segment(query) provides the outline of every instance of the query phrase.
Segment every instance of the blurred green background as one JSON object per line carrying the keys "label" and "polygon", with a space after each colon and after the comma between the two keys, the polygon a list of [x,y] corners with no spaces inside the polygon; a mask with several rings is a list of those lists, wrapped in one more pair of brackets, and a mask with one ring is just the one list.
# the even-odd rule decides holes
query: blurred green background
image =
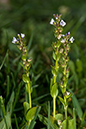
{"label": "blurred green background", "polygon": [[[68,89],[70,89],[76,96],[83,113],[86,109],[86,0],[0,0],[0,95],[2,95],[5,100],[5,105],[6,105],[10,97],[12,91],[16,92],[18,90],[18,86],[22,79],[22,76],[23,70],[20,65],[19,62],[21,62],[21,54],[19,50],[17,49],[16,45],[12,44],[12,38],[18,34],[19,33],[24,33],[26,38],[25,38],[28,49],[29,50],[28,57],[32,58],[32,65],[30,73],[30,75],[32,82],[33,88],[34,86],[32,97],[33,101],[33,105],[45,103],[49,100],[50,100],[52,105],[52,99],[49,94],[49,91],[50,79],[52,76],[51,71],[52,57],[52,42],[55,41],[54,35],[53,30],[54,32],[54,27],[49,24],[50,21],[53,16],[53,14],[62,14],[62,18],[67,24],[64,28],[64,33],[70,31],[75,40],[73,44],[71,44],[71,47],[69,55],[70,57],[69,68],[70,66],[70,76]],[[15,113],[16,113],[19,118],[19,122],[21,123],[21,119],[23,115],[23,107],[23,103],[25,100],[25,90],[24,85],[23,83],[20,89],[18,99],[15,105],[14,112]],[[7,94],[7,85],[9,85],[9,91]],[[73,108],[71,101],[70,103],[70,108]],[[60,111],[61,107],[59,105],[58,107],[58,111]],[[71,115],[71,112],[69,108],[69,112]],[[20,118],[19,113],[21,113],[21,117]],[[59,102],[56,103],[59,104]]]}

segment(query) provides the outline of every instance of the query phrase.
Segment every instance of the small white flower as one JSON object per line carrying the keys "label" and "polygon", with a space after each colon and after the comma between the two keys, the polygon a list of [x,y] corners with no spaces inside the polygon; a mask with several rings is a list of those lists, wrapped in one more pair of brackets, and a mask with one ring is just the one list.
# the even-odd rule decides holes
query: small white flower
{"label": "small white flower", "polygon": [[70,35],[70,32],[68,32],[68,35]]}
{"label": "small white flower", "polygon": [[25,36],[26,35],[21,33],[21,38],[24,38]]}
{"label": "small white flower", "polygon": [[69,41],[72,43],[73,43],[74,39],[72,36]]}
{"label": "small white flower", "polygon": [[60,22],[60,25],[64,27],[66,25],[66,21],[65,23],[62,19]]}
{"label": "small white flower", "polygon": [[70,95],[70,92],[66,92],[67,95]]}
{"label": "small white flower", "polygon": [[17,34],[18,37],[20,34]]}
{"label": "small white flower", "polygon": [[60,33],[57,38],[60,39],[62,35]]}
{"label": "small white flower", "polygon": [[54,22],[55,22],[53,18],[52,18],[50,22],[50,23],[52,26]]}
{"label": "small white flower", "polygon": [[62,38],[61,43],[65,43],[66,39],[63,39]]}
{"label": "small white flower", "polygon": [[55,18],[58,19],[58,17]]}
{"label": "small white flower", "polygon": [[13,43],[15,44],[17,41],[17,40],[14,36],[12,42]]}
{"label": "small white flower", "polygon": [[58,125],[61,125],[61,120],[58,120]]}

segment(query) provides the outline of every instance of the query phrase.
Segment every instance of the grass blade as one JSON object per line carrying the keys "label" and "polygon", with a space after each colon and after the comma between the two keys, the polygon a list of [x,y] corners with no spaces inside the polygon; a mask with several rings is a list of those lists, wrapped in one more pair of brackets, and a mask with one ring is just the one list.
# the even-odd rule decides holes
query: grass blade
{"label": "grass blade", "polygon": [[75,95],[73,93],[72,98],[72,99],[74,107],[76,110],[81,121],[83,114],[83,113],[79,103]]}

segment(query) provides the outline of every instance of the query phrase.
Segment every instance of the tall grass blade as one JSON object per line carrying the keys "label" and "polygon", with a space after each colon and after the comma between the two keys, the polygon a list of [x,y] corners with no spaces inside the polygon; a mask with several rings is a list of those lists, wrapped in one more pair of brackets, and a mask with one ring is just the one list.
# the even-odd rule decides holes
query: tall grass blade
{"label": "tall grass blade", "polygon": [[17,118],[15,113],[14,116],[16,125],[16,129],[19,129],[18,124]]}
{"label": "tall grass blade", "polygon": [[72,98],[72,99],[74,107],[76,110],[81,121],[83,114],[83,113],[79,103],[75,95],[73,93]]}
{"label": "tall grass blade", "polygon": [[50,129],[50,102],[48,100],[48,127],[46,128]]}
{"label": "tall grass blade", "polygon": [[7,52],[3,60],[1,65],[0,66],[0,70],[1,70],[4,64],[6,59],[8,56],[8,52]]}
{"label": "tall grass blade", "polygon": [[18,86],[17,93],[15,95],[15,99],[13,104],[12,111],[13,112],[15,107],[18,100],[19,95],[22,84],[22,81]]}
{"label": "tall grass blade", "polygon": [[7,77],[7,88],[6,99],[9,95],[10,85],[10,78],[8,74]]}
{"label": "tall grass blade", "polygon": [[11,113],[10,114],[11,116],[12,112],[12,108],[14,99],[14,91],[13,91],[9,100],[7,104],[6,111]]}

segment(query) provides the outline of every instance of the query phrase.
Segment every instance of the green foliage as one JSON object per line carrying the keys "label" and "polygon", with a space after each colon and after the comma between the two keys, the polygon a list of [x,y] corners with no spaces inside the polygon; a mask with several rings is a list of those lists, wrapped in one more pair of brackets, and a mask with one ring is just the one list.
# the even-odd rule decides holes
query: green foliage
{"label": "green foliage", "polygon": [[0,128],[3,129],[7,129],[11,128],[11,117],[9,112],[4,116],[4,120],[3,118],[2,121],[0,123]]}
{"label": "green foliage", "polygon": [[54,84],[53,84],[50,90],[51,96],[56,98],[58,94],[57,83],[56,83]]}
{"label": "green foliage", "polygon": [[29,109],[29,111],[26,111],[25,117],[28,122],[30,122],[34,117],[36,113],[37,107],[32,107],[34,108]]}
{"label": "green foliage", "polygon": [[72,99],[74,107],[76,110],[80,119],[82,119],[83,113],[83,112],[81,108],[77,99],[74,94],[72,97]]}
{"label": "green foliage", "polygon": [[[32,128],[41,129],[60,128],[56,121],[60,119],[62,123],[65,118],[64,116],[63,107],[60,101],[57,96],[56,105],[56,114],[54,119],[52,116],[52,100],[49,91],[50,81],[51,75],[51,69],[50,65],[53,65],[56,60],[55,52],[53,52],[51,47],[51,43],[55,40],[53,34],[53,28],[49,24],[50,19],[53,13],[57,13],[62,14],[63,19],[67,22],[67,25],[63,31],[65,33],[71,30],[71,35],[73,35],[75,39],[75,43],[71,47],[69,54],[70,60],[68,64],[70,73],[69,72],[69,77],[67,85],[67,90],[75,94],[68,99],[69,106],[68,111],[68,116],[70,127],[72,123],[76,125],[72,128],[82,129],[86,128],[86,69],[86,33],[85,35],[86,27],[85,19],[86,15],[86,1],[82,0],[75,1],[75,0],[70,1],[68,0],[65,1],[61,0],[59,1],[55,0],[45,1],[35,0],[37,1],[31,0],[27,1],[19,0],[8,0],[9,2],[5,4],[0,4],[0,63],[0,129],[25,129]],[[20,51],[16,46],[17,45],[12,44],[12,37],[21,32],[25,33],[25,40],[27,47],[27,58],[33,59],[30,66],[28,69],[31,81],[31,85],[33,90],[32,95],[32,106],[35,107],[38,105],[41,106],[40,114],[36,112],[35,116],[39,114],[40,117],[33,118],[30,125],[25,121],[24,114],[23,103],[25,102],[29,103],[28,94],[24,82],[22,82],[22,76],[24,73],[24,66],[20,59],[22,55]],[[62,78],[62,68],[58,72],[53,68],[52,72],[56,75],[58,74],[57,81],[58,91],[58,95],[63,98],[59,84],[59,82]],[[49,101],[50,105],[44,104]],[[29,104],[26,109],[29,110]],[[55,84],[52,82],[51,87]],[[72,112],[73,107],[76,108]],[[53,54],[53,60],[51,59]],[[43,105],[47,105],[43,108]],[[43,122],[44,124],[40,123]],[[71,100],[72,97],[72,102]]]}
{"label": "green foliage", "polygon": [[28,78],[26,74],[24,74],[22,75],[22,79],[25,83],[29,83],[30,80],[29,77]]}

